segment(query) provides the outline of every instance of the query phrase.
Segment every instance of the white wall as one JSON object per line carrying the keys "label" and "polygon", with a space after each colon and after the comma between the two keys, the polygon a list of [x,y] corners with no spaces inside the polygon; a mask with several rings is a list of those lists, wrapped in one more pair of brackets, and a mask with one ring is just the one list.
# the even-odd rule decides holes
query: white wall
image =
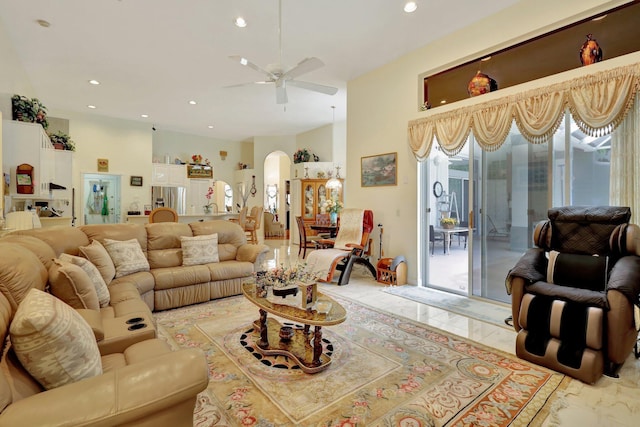
{"label": "white wall", "polygon": [[[423,85],[418,76],[425,73],[432,74],[530,38],[601,11],[626,3],[622,1],[568,0],[562,2],[547,0],[521,2],[495,15],[404,56],[393,62],[348,82],[347,137],[347,167],[352,178],[345,181],[345,191],[349,206],[374,210],[374,222],[383,224],[385,229],[383,247],[386,256],[404,255],[408,262],[408,279],[410,283],[417,283],[417,163],[408,147],[407,132],[407,122],[429,114],[418,110]],[[389,152],[398,152],[398,186],[361,188],[359,179],[352,179],[360,173],[360,157]],[[374,247],[378,248],[377,235],[374,231]]]}
{"label": "white wall", "polygon": [[[317,155],[321,162],[332,161],[333,149],[333,126],[330,124],[296,135],[296,142],[297,148],[308,148],[312,153]],[[309,161],[313,161],[312,157]]]}
{"label": "white wall", "polygon": [[[97,158],[104,158],[109,160],[109,174],[121,175],[121,218],[124,219],[131,203],[136,202],[141,210],[144,204],[150,204],[151,159],[152,147],[152,132],[145,123],[115,119],[89,114],[66,112],[56,112],[56,116],[69,118],[69,133],[76,144],[76,150],[73,161],[73,185],[76,190],[76,216],[81,222],[83,217],[84,199],[82,192],[82,173],[97,173]],[[143,187],[137,187],[130,186],[130,175],[143,176]]]}

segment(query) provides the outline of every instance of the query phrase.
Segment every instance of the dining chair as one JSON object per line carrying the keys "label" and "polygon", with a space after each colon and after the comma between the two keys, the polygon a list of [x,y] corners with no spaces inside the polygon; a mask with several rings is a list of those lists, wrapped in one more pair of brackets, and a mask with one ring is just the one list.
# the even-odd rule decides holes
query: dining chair
{"label": "dining chair", "polygon": [[251,210],[251,215],[247,217],[243,228],[248,237],[248,242],[254,244],[258,244],[257,230],[261,229],[260,228],[261,221],[264,208],[261,206],[254,206]]}
{"label": "dining chair", "polygon": [[178,213],[174,209],[167,207],[159,207],[152,210],[149,215],[149,223],[170,222],[178,222]]}
{"label": "dining chair", "polygon": [[[464,240],[464,249],[468,248],[467,247],[467,242],[469,234],[469,232],[467,231],[462,231],[457,233],[456,233],[458,240],[458,244],[460,247],[461,238],[465,239]],[[469,223],[465,221],[461,221],[459,224],[460,228],[461,227],[469,228]]]}
{"label": "dining chair", "polygon": [[296,216],[296,222],[298,230],[299,238],[299,250],[298,257],[302,251],[302,259],[306,258],[306,253],[307,249],[315,249],[316,245],[316,242],[320,240],[320,236],[315,236],[307,235],[306,228],[304,221],[301,216]]}
{"label": "dining chair", "polygon": [[433,225],[429,225],[429,241],[431,245],[431,251],[432,255],[434,255],[434,251],[435,243],[438,242],[442,242],[443,244],[443,253],[447,254],[446,253],[446,246],[445,241],[444,234],[440,232],[436,233]]}

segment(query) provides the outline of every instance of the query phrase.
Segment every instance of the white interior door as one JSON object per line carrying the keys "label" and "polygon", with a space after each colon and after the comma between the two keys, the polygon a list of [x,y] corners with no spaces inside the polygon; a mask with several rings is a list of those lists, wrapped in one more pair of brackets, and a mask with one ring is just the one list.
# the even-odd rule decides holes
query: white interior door
{"label": "white interior door", "polygon": [[115,175],[94,173],[83,174],[83,193],[81,199],[81,205],[83,224],[98,224],[119,223],[121,218],[120,196],[121,192],[121,179],[119,175]]}

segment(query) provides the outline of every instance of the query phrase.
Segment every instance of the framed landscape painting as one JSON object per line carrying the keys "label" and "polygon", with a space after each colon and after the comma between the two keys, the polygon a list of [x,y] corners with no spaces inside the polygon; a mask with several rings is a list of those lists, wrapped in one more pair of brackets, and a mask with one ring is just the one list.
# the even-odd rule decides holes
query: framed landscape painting
{"label": "framed landscape painting", "polygon": [[361,186],[365,187],[386,186],[397,185],[397,153],[388,153],[384,154],[376,155],[361,158]]}

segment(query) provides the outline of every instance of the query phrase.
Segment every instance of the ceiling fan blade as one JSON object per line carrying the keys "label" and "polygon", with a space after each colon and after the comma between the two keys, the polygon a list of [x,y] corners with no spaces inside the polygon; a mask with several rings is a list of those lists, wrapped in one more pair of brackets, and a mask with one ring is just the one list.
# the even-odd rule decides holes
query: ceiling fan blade
{"label": "ceiling fan blade", "polygon": [[302,81],[292,80],[288,80],[288,84],[301,88],[329,95],[334,95],[338,92],[338,88]]}
{"label": "ceiling fan blade", "polygon": [[277,104],[287,104],[288,100],[287,94],[286,91],[286,84],[284,80],[280,79],[279,79],[275,82],[276,84],[276,98]]}
{"label": "ceiling fan blade", "polygon": [[295,66],[283,74],[283,78],[284,77],[288,79],[293,79],[301,75],[315,70],[320,68],[324,66],[324,63],[319,59],[315,57],[311,57],[304,59]]}
{"label": "ceiling fan blade", "polygon": [[237,84],[231,85],[223,86],[223,88],[227,88],[242,87],[255,85],[270,84],[275,83],[272,81],[257,81],[253,82],[250,82]]}
{"label": "ceiling fan blade", "polygon": [[244,66],[246,66],[267,76],[271,79],[276,80],[277,78],[275,75],[263,69],[257,65],[253,63],[244,57],[243,57],[239,55],[232,55],[234,56],[229,56],[230,59],[239,63]]}

